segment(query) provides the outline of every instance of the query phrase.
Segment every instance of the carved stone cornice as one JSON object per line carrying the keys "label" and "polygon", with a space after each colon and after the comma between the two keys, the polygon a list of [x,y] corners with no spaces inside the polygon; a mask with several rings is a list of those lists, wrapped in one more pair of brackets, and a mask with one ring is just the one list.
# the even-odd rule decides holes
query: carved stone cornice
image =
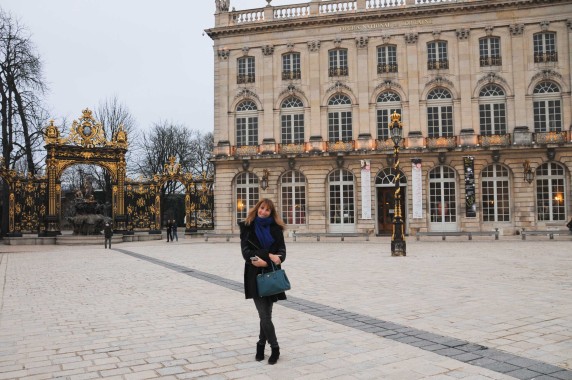
{"label": "carved stone cornice", "polygon": [[449,80],[441,76],[436,76],[436,77],[429,81],[426,85],[426,87],[439,86],[441,87],[444,86],[451,88],[454,88],[454,84]]}
{"label": "carved stone cornice", "polygon": [[359,48],[365,48],[368,46],[369,38],[365,36],[360,36],[355,39],[356,43],[356,46]]}
{"label": "carved stone cornice", "polygon": [[298,89],[295,85],[291,84],[289,85],[288,85],[286,89],[285,89],[279,94],[279,98],[286,94],[293,95],[298,95],[305,96],[304,92]]}
{"label": "carved stone cornice", "polygon": [[524,30],[524,24],[512,24],[510,25],[509,26],[509,30],[512,36],[515,36],[522,35],[522,34]]}
{"label": "carved stone cornice", "polygon": [[254,98],[260,101],[260,99],[257,94],[250,90],[251,89],[244,88],[240,88],[242,89],[239,89],[235,97],[235,100],[239,98],[247,99],[251,99]]}
{"label": "carved stone cornice", "polygon": [[230,52],[228,49],[218,49],[217,54],[219,59],[222,60],[226,60],[229,58]]}
{"label": "carved stone cornice", "polygon": [[345,84],[339,81],[336,81],[333,86],[332,86],[326,90],[327,94],[329,92],[335,92],[337,93],[347,91],[353,94],[353,92],[351,88]]}
{"label": "carved stone cornice", "polygon": [[559,73],[554,70],[550,69],[545,69],[547,70],[543,70],[536,74],[531,78],[531,82],[534,82],[540,79],[550,80],[554,80],[557,79],[561,81],[563,80],[563,76]]}
{"label": "carved stone cornice", "polygon": [[418,34],[416,33],[406,33],[404,36],[405,40],[407,44],[413,44],[417,43],[418,39]]}
{"label": "carved stone cornice", "polygon": [[403,90],[402,86],[398,83],[390,79],[386,80],[385,80],[377,85],[375,88],[373,92],[376,93],[381,90],[387,90],[400,89],[402,92]]}
{"label": "carved stone cornice", "polygon": [[494,83],[498,84],[501,83],[506,87],[508,88],[508,83],[503,77],[498,74],[493,72],[490,72],[485,75],[477,82],[477,86],[475,87],[480,87],[486,83]]}
{"label": "carved stone cornice", "polygon": [[315,41],[310,41],[307,43],[309,51],[311,52],[315,52],[319,51],[321,45],[321,41],[317,40],[313,40]]}
{"label": "carved stone cornice", "polygon": [[264,56],[269,56],[273,54],[274,50],[274,46],[272,45],[265,45],[261,47],[262,52]]}
{"label": "carved stone cornice", "polygon": [[466,28],[461,28],[456,30],[456,35],[459,40],[467,40],[469,36],[470,32],[470,29]]}

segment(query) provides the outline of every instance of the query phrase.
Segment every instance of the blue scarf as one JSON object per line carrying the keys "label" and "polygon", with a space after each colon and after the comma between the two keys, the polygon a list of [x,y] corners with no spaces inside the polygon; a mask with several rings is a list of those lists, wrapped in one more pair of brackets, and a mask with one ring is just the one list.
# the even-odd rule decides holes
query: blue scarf
{"label": "blue scarf", "polygon": [[255,232],[257,237],[263,248],[269,249],[274,242],[275,241],[270,232],[270,226],[274,221],[273,217],[261,218],[257,216],[254,221]]}

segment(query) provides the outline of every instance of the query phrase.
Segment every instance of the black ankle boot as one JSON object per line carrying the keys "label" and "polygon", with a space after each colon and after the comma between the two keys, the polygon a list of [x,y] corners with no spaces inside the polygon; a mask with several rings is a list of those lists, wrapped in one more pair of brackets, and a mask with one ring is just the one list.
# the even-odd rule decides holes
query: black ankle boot
{"label": "black ankle boot", "polygon": [[263,345],[257,344],[256,354],[255,359],[258,361],[262,361],[264,358],[264,353],[265,345]]}
{"label": "black ankle boot", "polygon": [[271,355],[269,358],[268,363],[272,365],[276,363],[278,361],[280,354],[280,352],[279,347],[273,347],[271,348],[272,352]]}

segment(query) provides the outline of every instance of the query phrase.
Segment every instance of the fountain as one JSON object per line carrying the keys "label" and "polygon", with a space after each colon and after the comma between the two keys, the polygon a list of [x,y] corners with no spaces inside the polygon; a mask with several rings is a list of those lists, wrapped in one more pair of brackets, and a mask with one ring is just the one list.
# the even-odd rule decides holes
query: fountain
{"label": "fountain", "polygon": [[80,235],[84,236],[91,235],[101,235],[104,227],[106,223],[112,223],[112,218],[104,215],[105,211],[105,206],[97,202],[91,194],[86,200],[80,190],[77,191],[75,201],[75,216],[69,217],[67,219],[72,226],[74,235]]}

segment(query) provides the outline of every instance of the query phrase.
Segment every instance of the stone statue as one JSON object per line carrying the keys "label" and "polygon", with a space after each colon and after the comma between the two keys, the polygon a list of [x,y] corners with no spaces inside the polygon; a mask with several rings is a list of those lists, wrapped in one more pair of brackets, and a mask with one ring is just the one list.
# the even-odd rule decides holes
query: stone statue
{"label": "stone statue", "polygon": [[228,12],[229,8],[229,0],[215,0],[216,7],[217,13],[220,12]]}

